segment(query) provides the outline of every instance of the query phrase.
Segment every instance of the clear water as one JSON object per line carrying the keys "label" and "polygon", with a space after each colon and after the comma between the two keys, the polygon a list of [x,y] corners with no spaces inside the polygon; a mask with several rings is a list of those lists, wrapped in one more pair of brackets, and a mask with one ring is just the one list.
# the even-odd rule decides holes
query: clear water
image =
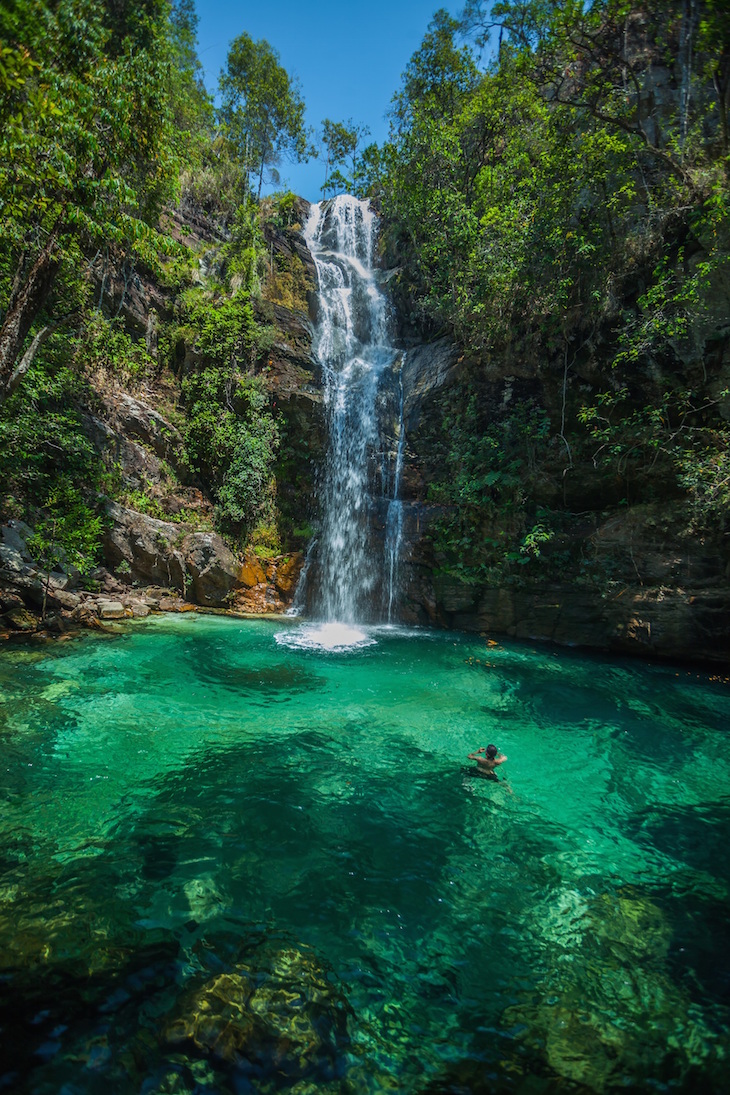
{"label": "clear water", "polygon": [[[526,646],[490,646],[479,637],[388,629],[366,631],[371,645],[310,647],[297,623],[169,616],[131,625],[113,638],[91,637],[49,649],[0,653],[2,752],[0,919],[0,1089],[16,1092],[410,1092],[725,1091],[729,1020],[730,752],[728,683],[674,668],[622,663]],[[509,756],[498,783],[462,772],[468,752],[491,741]]]}

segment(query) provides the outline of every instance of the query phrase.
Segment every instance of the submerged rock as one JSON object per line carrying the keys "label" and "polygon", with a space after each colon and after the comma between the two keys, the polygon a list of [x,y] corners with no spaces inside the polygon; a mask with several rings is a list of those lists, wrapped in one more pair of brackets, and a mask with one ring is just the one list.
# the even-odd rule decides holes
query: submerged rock
{"label": "submerged rock", "polygon": [[690,999],[672,979],[666,966],[672,930],[659,906],[639,892],[628,888],[618,893],[586,897],[573,890],[563,890],[531,911],[530,930],[543,941],[550,965],[527,1003],[508,1008],[503,1018],[518,1039],[543,1056],[548,1066],[559,1076],[599,1093],[624,1086],[629,1076],[634,1084],[664,1073],[688,1077],[695,1066],[705,1066],[713,1056],[713,1035]]}
{"label": "submerged rock", "polygon": [[264,944],[246,961],[239,962],[227,971],[218,973],[184,995],[175,1012],[164,1025],[162,1037],[169,1046],[192,1046],[197,1052],[213,1059],[255,1070],[257,1081],[276,1078],[293,1081],[307,1077],[329,1078],[333,1073],[336,1059],[346,1038],[346,1010],[344,1002],[328,979],[328,972],[311,953],[290,947],[275,950]]}

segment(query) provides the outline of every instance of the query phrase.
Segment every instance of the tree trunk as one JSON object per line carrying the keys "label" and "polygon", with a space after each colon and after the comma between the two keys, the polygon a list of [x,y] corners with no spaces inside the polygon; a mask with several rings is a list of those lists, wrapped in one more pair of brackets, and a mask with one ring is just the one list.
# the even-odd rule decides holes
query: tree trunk
{"label": "tree trunk", "polygon": [[727,160],[730,149],[728,119],[728,87],[730,83],[730,60],[725,54],[718,63],[713,74],[713,83],[715,88],[720,118],[720,133],[722,145],[722,155],[726,162],[725,167],[726,176],[730,169]]}
{"label": "tree trunk", "polygon": [[0,331],[0,404],[8,396],[15,365],[33,323],[49,297],[61,264],[56,233],[54,232],[41,252],[33,261],[27,273],[23,276],[21,264]]}
{"label": "tree trunk", "polygon": [[683,0],[679,53],[678,60],[681,74],[680,93],[680,157],[684,157],[685,148],[689,127],[694,42],[699,21],[699,11],[695,0]]}

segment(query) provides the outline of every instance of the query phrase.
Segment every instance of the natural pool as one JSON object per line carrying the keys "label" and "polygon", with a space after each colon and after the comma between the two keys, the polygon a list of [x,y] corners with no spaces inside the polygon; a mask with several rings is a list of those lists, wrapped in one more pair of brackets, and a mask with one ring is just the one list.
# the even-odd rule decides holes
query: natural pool
{"label": "natural pool", "polygon": [[[476,636],[382,629],[367,633],[376,642],[346,652],[300,646],[301,625],[190,615],[163,617],[48,649],[6,649],[0,654],[1,795],[0,812],[0,1089],[38,1093],[215,1092],[409,1092],[724,1091],[729,1070],[730,698],[727,683],[696,672],[507,644],[492,647]],[[493,741],[509,756],[500,784],[463,774],[467,752]]]}

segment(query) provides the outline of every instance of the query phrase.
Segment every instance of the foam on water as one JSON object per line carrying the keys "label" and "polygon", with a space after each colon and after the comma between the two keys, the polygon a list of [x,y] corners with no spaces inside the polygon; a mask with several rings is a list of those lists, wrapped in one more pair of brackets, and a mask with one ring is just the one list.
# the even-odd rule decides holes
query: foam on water
{"label": "foam on water", "polygon": [[278,632],[275,637],[277,644],[294,649],[312,650],[337,653],[373,645],[378,641],[361,628],[349,624],[332,621],[326,623],[309,625],[288,631]]}

